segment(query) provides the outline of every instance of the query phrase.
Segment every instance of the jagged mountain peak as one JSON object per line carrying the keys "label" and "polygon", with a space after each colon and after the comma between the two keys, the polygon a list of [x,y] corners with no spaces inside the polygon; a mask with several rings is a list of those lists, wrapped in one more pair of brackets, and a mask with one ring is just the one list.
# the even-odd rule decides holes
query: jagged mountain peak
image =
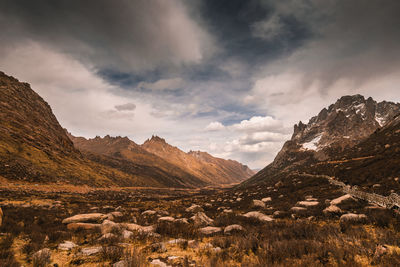
{"label": "jagged mountain peak", "polygon": [[343,96],[327,108],[322,109],[318,115],[311,118],[307,124],[300,122],[294,126],[294,132],[291,141],[301,145],[302,149],[318,151],[333,144],[335,144],[341,147],[350,146],[354,145],[362,139],[367,137],[378,128],[384,125],[397,114],[400,113],[400,105],[395,103],[383,101],[378,103],[370,97],[366,99],[363,95],[353,95],[351,96]]}

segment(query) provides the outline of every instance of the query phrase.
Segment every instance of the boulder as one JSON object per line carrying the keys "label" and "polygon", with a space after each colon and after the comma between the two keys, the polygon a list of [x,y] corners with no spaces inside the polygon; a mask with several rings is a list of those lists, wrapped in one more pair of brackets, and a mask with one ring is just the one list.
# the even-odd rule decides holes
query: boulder
{"label": "boulder", "polygon": [[265,203],[268,202],[272,201],[272,198],[270,197],[265,197],[267,198],[263,198],[261,201]]}
{"label": "boulder", "polygon": [[72,249],[76,247],[77,247],[77,245],[71,241],[64,241],[64,242],[59,244],[58,247],[59,250],[63,250],[67,251]]}
{"label": "boulder", "polygon": [[166,252],[167,250],[164,244],[165,243],[157,242],[159,243],[154,243],[148,246],[148,248],[151,252],[162,253]]}
{"label": "boulder", "polygon": [[67,218],[62,221],[63,224],[75,223],[82,222],[101,222],[107,218],[108,216],[108,215],[100,213],[91,213],[87,214],[80,214]]}
{"label": "boulder", "polygon": [[338,214],[343,212],[340,208],[335,205],[330,205],[330,206],[324,209],[323,212],[325,214]]}
{"label": "boulder", "polygon": [[309,200],[305,201],[301,201],[297,202],[297,205],[308,207],[316,206],[320,204],[319,203],[318,201],[312,201]]}
{"label": "boulder", "polygon": [[175,220],[176,219],[170,216],[166,216],[168,217],[160,217],[158,220],[159,223],[166,222],[174,222]]}
{"label": "boulder", "polygon": [[119,261],[113,264],[112,267],[128,267],[130,266],[128,262],[126,260],[123,260]]}
{"label": "boulder", "polygon": [[150,264],[155,266],[164,267],[168,267],[168,265],[160,260],[159,259],[155,259],[151,261]]}
{"label": "boulder", "polygon": [[145,216],[152,216],[157,214],[157,212],[153,210],[147,210],[141,213],[143,214],[140,215]]}
{"label": "boulder", "polygon": [[213,220],[206,215],[206,214],[202,212],[199,212],[192,216],[191,219],[196,227],[199,227],[213,224],[214,220]]}
{"label": "boulder", "polygon": [[175,221],[173,222],[180,224],[189,224],[188,219],[184,218],[178,218],[180,219],[175,219]]}
{"label": "boulder", "polygon": [[114,222],[109,220],[104,220],[102,224],[101,225],[101,230],[102,234],[110,233],[115,229],[117,230],[121,228],[120,224]]}
{"label": "boulder", "polygon": [[338,205],[342,203],[344,201],[349,199],[353,199],[353,197],[349,194],[345,194],[347,195],[344,195],[335,199],[334,199],[329,203],[332,205]]}
{"label": "boulder", "polygon": [[254,207],[265,208],[265,203],[263,201],[259,200],[253,200],[253,205]]}
{"label": "boulder", "polygon": [[33,257],[33,261],[38,260],[40,260],[40,262],[44,262],[45,260],[46,264],[48,264],[52,261],[50,260],[51,256],[51,252],[49,248],[46,248],[42,249],[33,254],[32,259]]}
{"label": "boulder", "polygon": [[225,226],[224,233],[225,235],[229,235],[233,232],[244,232],[245,230],[242,226],[237,224],[232,224],[234,225],[230,225],[226,227]]}
{"label": "boulder", "polygon": [[182,244],[186,242],[189,242],[185,239],[179,238],[177,239],[173,239],[167,242],[167,244],[171,244],[175,245],[178,244]]}
{"label": "boulder", "polygon": [[345,214],[340,217],[340,222],[350,221],[353,222],[362,222],[366,220],[367,218],[368,217],[364,214],[360,214],[348,213],[349,214]]}
{"label": "boulder", "polygon": [[304,207],[292,207],[290,210],[294,212],[302,212],[308,210]]}
{"label": "boulder", "polygon": [[200,228],[199,231],[202,234],[206,235],[210,235],[218,233],[222,231],[222,228],[221,227],[217,227],[207,226],[209,227]]}
{"label": "boulder", "polygon": [[122,233],[122,237],[125,239],[130,239],[134,236],[133,232],[127,230],[123,230]]}
{"label": "boulder", "polygon": [[188,247],[192,248],[193,249],[197,249],[199,246],[199,242],[196,240],[189,240],[188,243]]}
{"label": "boulder", "polygon": [[71,223],[67,225],[67,229],[70,230],[81,230],[79,229],[88,230],[94,230],[101,229],[101,224],[83,223]]}
{"label": "boulder", "polygon": [[203,208],[196,204],[192,204],[191,207],[187,208],[185,211],[189,213],[195,213],[204,211]]}
{"label": "boulder", "polygon": [[274,220],[274,219],[269,216],[266,215],[260,212],[254,211],[244,214],[243,216],[249,218],[254,218],[264,222],[270,222]]}
{"label": "boulder", "polygon": [[103,234],[100,238],[97,239],[100,241],[106,240],[109,239],[118,238],[118,236],[114,234],[110,233],[105,233],[107,234]]}
{"label": "boulder", "polygon": [[81,250],[81,254],[85,256],[89,256],[97,254],[101,252],[102,248],[103,247],[89,247],[85,248],[82,248]]}
{"label": "boulder", "polygon": [[125,223],[120,225],[127,230],[131,231],[135,231],[141,233],[148,233],[156,231],[154,226],[142,226],[137,224],[129,223]]}

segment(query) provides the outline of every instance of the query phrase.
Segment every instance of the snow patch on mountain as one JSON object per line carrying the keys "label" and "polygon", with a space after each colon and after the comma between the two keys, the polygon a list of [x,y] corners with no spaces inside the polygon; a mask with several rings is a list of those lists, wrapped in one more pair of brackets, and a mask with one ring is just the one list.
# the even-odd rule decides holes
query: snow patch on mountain
{"label": "snow patch on mountain", "polygon": [[319,144],[318,144],[322,136],[322,134],[316,136],[310,141],[302,144],[302,148],[306,150],[318,150],[319,148]]}

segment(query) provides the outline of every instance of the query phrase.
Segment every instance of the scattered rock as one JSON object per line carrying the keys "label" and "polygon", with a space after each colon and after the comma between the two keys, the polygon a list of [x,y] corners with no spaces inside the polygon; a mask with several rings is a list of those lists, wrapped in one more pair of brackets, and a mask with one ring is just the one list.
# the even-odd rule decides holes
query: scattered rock
{"label": "scattered rock", "polygon": [[306,200],[308,201],[301,201],[297,202],[297,205],[308,207],[316,206],[320,203],[317,201],[312,201]]}
{"label": "scattered rock", "polygon": [[345,194],[347,195],[344,195],[335,199],[334,198],[331,202],[330,201],[331,205],[336,205],[340,204],[344,201],[349,199],[353,199],[353,197],[349,194]]}
{"label": "scattered rock", "polygon": [[147,210],[143,212],[140,214],[143,216],[152,216],[157,214],[157,212],[153,210]]}
{"label": "scattered rock", "polygon": [[185,224],[189,224],[188,219],[184,218],[178,218],[180,219],[175,219],[175,221],[173,222],[180,224],[178,223]]}
{"label": "scattered rock", "polygon": [[221,227],[217,227],[207,226],[209,227],[200,228],[199,231],[202,234],[206,235],[210,235],[218,233],[222,231],[222,228]]}
{"label": "scattered rock", "polygon": [[233,213],[233,210],[231,209],[225,209],[224,208],[223,213]]}
{"label": "scattered rock", "polygon": [[100,224],[82,223],[71,223],[67,225],[67,229],[70,230],[77,230],[81,229],[86,230],[94,230],[102,228]]}
{"label": "scattered rock", "polygon": [[265,208],[265,203],[263,201],[259,200],[253,200],[253,205],[254,207]]}
{"label": "scattered rock", "polygon": [[232,233],[233,232],[244,232],[245,230],[242,226],[237,224],[232,224],[234,225],[230,225],[226,227],[225,226],[224,233],[226,235],[228,235]]}
{"label": "scattered rock", "polygon": [[158,220],[159,223],[164,222],[174,222],[175,220],[175,218],[168,216],[166,217],[160,217]]}
{"label": "scattered rock", "polygon": [[157,242],[159,243],[154,243],[149,246],[148,248],[151,252],[162,253],[166,252],[167,250],[164,244],[165,243]]}
{"label": "scattered rock", "polygon": [[121,228],[121,226],[119,224],[109,220],[104,220],[102,224],[101,225],[101,230],[102,234],[105,234],[110,233],[114,230],[117,229],[117,230]]}
{"label": "scattered rock", "polygon": [[155,259],[149,264],[161,267],[168,267],[168,265],[160,260],[159,259]]}
{"label": "scattered rock", "polygon": [[215,253],[218,253],[222,251],[223,250],[219,247],[216,247],[211,250]]}
{"label": "scattered rock", "polygon": [[72,249],[76,247],[77,247],[77,245],[71,241],[64,241],[64,243],[60,243],[58,246],[58,249],[67,251]]}
{"label": "scattered rock", "polygon": [[189,240],[188,243],[188,247],[192,248],[193,249],[197,249],[199,246],[199,242],[196,240]]}
{"label": "scattered rock", "polygon": [[274,185],[276,189],[277,188],[282,187],[283,186],[283,182],[281,181],[278,182]]}
{"label": "scattered rock", "polygon": [[179,239],[174,239],[167,242],[167,244],[182,244],[189,241],[185,240],[187,239],[177,238]]}
{"label": "scattered rock", "polygon": [[195,213],[204,211],[203,208],[196,204],[191,204],[193,205],[185,210],[185,211],[189,213]]}
{"label": "scattered rock", "polygon": [[213,224],[214,220],[213,220],[206,215],[206,214],[202,212],[199,212],[192,216],[191,219],[196,227],[199,227]]}
{"label": "scattered rock", "polygon": [[304,207],[292,207],[290,210],[294,212],[302,212],[308,210]]}
{"label": "scattered rock", "polygon": [[101,222],[108,217],[108,215],[100,213],[91,213],[89,214],[79,214],[65,219],[61,222],[64,224],[76,223],[81,222]]}
{"label": "scattered rock", "polygon": [[270,222],[274,220],[274,219],[269,216],[266,215],[260,212],[254,211],[244,214],[243,216],[249,218],[254,218],[264,222]]}
{"label": "scattered rock", "polygon": [[349,214],[345,214],[340,217],[340,222],[350,221],[357,222],[362,222],[366,220],[367,218],[368,217],[364,214],[360,214],[348,213]]}
{"label": "scattered rock", "polygon": [[49,248],[46,248],[42,249],[33,254],[33,260],[38,259],[40,259],[40,263],[41,262],[45,261],[47,265],[48,264],[52,261],[50,261],[51,256],[51,252]]}
{"label": "scattered rock", "polygon": [[126,224],[122,224],[122,227],[130,231],[136,231],[140,233],[150,233],[155,231],[155,227],[153,226],[142,226],[137,224],[129,223],[124,223]]}
{"label": "scattered rock", "polygon": [[272,201],[272,198],[270,197],[265,197],[267,198],[263,198],[261,201],[265,203],[268,202]]}
{"label": "scattered rock", "polygon": [[126,261],[124,260],[120,260],[122,261],[117,262],[112,265],[114,267],[128,267],[129,265],[130,264]]}
{"label": "scattered rock", "polygon": [[86,248],[82,248],[81,250],[81,253],[86,256],[89,256],[97,254],[101,252],[102,248],[103,247],[90,247]]}
{"label": "scattered rock", "polygon": [[134,233],[130,231],[126,230],[123,230],[122,233],[122,237],[125,239],[131,239],[134,235]]}
{"label": "scattered rock", "polygon": [[103,235],[99,238],[97,239],[100,241],[101,241],[109,239],[118,238],[118,236],[114,234],[111,233],[107,233]]}
{"label": "scattered rock", "polygon": [[243,199],[239,197],[239,198],[236,199],[237,202],[239,202]]}
{"label": "scattered rock", "polygon": [[330,213],[334,214],[338,214],[343,212],[340,208],[335,205],[330,205],[330,206],[324,209],[323,212],[324,214],[328,214]]}

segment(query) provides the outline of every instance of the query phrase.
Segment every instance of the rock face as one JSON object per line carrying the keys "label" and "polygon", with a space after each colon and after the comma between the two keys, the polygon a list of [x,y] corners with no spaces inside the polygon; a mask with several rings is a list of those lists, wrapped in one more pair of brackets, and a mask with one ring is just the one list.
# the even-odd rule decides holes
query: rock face
{"label": "rock face", "polygon": [[98,213],[91,213],[87,214],[80,214],[67,218],[62,221],[63,224],[77,223],[84,222],[100,222],[104,220],[108,217],[106,214]]}

